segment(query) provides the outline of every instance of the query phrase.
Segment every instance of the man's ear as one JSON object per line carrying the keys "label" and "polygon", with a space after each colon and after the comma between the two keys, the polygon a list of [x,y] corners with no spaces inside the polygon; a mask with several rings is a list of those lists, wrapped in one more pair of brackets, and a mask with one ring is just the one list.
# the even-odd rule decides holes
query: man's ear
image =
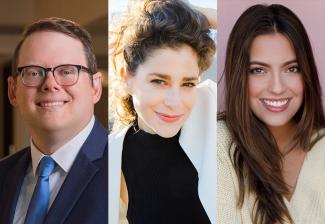
{"label": "man's ear", "polygon": [[121,67],[120,70],[120,74],[122,81],[125,85],[126,90],[128,94],[132,95],[133,91],[132,92],[133,87],[132,89],[133,83],[133,75],[128,71],[127,70],[125,67]]}
{"label": "man's ear", "polygon": [[16,86],[17,84],[15,78],[13,76],[9,76],[11,77],[8,77],[7,82],[8,80],[8,97],[10,102],[12,106],[16,107],[18,104],[17,105],[16,90]]}
{"label": "man's ear", "polygon": [[101,72],[98,72],[93,75],[92,74],[93,83],[93,87],[92,85],[93,91],[93,103],[95,104],[100,100],[102,92],[102,76]]}

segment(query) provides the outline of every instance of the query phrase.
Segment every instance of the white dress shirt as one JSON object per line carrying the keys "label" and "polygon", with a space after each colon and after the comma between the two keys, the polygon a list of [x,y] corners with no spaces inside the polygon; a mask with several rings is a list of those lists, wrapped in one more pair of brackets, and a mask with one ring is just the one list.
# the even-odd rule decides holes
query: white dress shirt
{"label": "white dress shirt", "polygon": [[[56,163],[56,167],[52,173],[49,178],[50,196],[49,207],[51,206],[57,195],[76,157],[82,146],[88,137],[94,125],[95,120],[94,115],[87,126],[73,138],[68,142],[62,146],[52,154],[50,155]],[[38,176],[38,165],[41,160],[45,155],[38,150],[31,138],[31,157],[32,161],[27,170],[21,189],[16,207],[14,218],[14,224],[24,224],[25,218],[32,195],[37,182]]]}

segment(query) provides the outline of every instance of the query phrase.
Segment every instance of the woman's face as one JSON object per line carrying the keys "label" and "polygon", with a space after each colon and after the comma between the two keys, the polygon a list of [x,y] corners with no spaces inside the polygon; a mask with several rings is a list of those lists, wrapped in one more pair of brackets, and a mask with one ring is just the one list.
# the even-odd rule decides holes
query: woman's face
{"label": "woman's face", "polygon": [[248,90],[250,107],[254,114],[269,127],[280,127],[289,124],[293,117],[297,112],[302,104],[304,89],[304,84],[294,49],[291,43],[284,35],[277,33],[257,36],[252,43],[250,51],[250,65],[248,77]]}
{"label": "woman's face", "polygon": [[132,95],[134,106],[138,116],[138,122],[139,128],[149,133],[156,134],[166,138],[175,136],[181,128],[191,111],[196,99],[196,86],[198,82],[199,74],[198,59],[196,54],[189,46],[183,45],[178,48],[162,48],[154,50],[149,54],[145,62],[139,65],[134,75],[127,74],[127,86],[129,94]]}

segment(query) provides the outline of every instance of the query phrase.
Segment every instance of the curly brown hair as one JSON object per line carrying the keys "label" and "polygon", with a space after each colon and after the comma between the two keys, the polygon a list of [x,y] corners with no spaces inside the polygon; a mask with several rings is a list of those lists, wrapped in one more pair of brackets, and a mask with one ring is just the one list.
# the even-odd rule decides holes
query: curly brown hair
{"label": "curly brown hair", "polygon": [[134,75],[139,65],[145,62],[146,59],[153,50],[161,48],[171,48],[176,49],[180,47],[184,44],[191,47],[198,57],[198,65],[201,73],[207,69],[216,50],[215,44],[209,35],[209,25],[207,19],[200,13],[192,9],[182,1],[176,0],[144,0],[138,9],[133,11],[126,18],[116,30],[110,32],[110,49],[112,49],[110,56],[112,73],[115,75],[110,83],[113,89],[110,97],[113,98],[114,109],[117,116],[117,120],[124,125],[129,125],[135,120],[137,115],[133,105],[132,96],[126,93],[121,87],[121,83],[117,83],[116,79],[121,81],[120,70],[123,66],[130,74]]}

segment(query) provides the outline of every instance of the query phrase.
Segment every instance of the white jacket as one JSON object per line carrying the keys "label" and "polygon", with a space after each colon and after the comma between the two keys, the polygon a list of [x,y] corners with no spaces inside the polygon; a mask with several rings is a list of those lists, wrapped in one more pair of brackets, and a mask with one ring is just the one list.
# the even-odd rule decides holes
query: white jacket
{"label": "white jacket", "polygon": [[[199,197],[204,208],[212,224],[216,224],[216,194],[217,185],[216,180],[216,121],[217,103],[216,90],[217,84],[210,80],[206,80],[197,86],[198,96],[194,106],[190,115],[182,127],[179,139],[180,145],[197,170],[199,179],[198,188]],[[109,224],[118,224],[119,222],[120,191],[122,152],[123,143],[125,135],[129,127],[126,127],[120,131],[109,136]]]}

